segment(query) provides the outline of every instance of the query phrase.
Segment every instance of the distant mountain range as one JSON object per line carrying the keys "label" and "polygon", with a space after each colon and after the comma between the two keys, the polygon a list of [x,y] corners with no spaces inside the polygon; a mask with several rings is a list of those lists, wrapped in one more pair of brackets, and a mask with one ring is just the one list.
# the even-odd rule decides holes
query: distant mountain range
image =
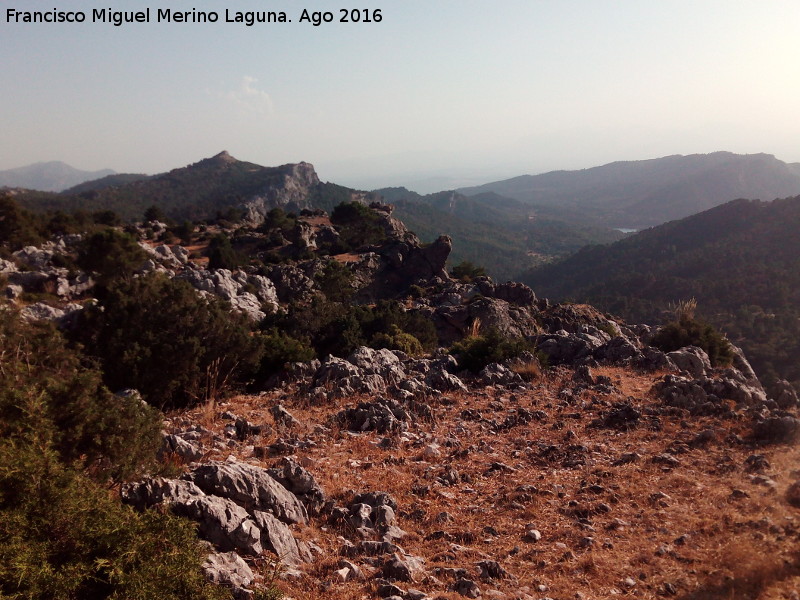
{"label": "distant mountain range", "polygon": [[799,196],[770,202],[736,200],[687,218],[649,229],[607,246],[587,247],[566,259],[528,272],[520,278],[540,295],[557,300],[587,301],[633,322],[649,321],[657,324],[669,317],[671,308],[678,301],[696,298],[700,316],[724,330],[731,339],[742,346],[762,379],[770,380],[780,375],[800,384],[800,257],[800,200]]}
{"label": "distant mountain range", "polygon": [[233,210],[255,218],[278,206],[290,211],[313,207],[329,211],[340,202],[355,200],[367,202],[381,198],[396,205],[397,216],[425,241],[432,241],[445,232],[453,238],[453,265],[466,260],[486,267],[493,277],[503,281],[544,260],[574,252],[586,244],[612,241],[622,236],[618,231],[571,224],[572,215],[556,207],[537,207],[493,194],[480,194],[471,198],[450,191],[421,196],[402,187],[363,192],[320,181],[312,165],[306,163],[269,167],[237,160],[224,151],[215,156],[159,175],[114,174],[79,184],[59,194],[36,192],[17,194],[17,201],[27,208],[39,211],[112,210],[128,221],[140,220],[148,207],[155,205],[174,221],[210,219]]}
{"label": "distant mountain range", "polygon": [[351,191],[340,186],[320,182],[312,165],[305,163],[268,167],[238,160],[223,151],[215,156],[187,166],[156,175],[116,174],[80,184],[60,194],[29,193],[16,196],[19,203],[32,210],[112,210],[128,221],[140,220],[148,207],[156,205],[169,217],[177,221],[212,219],[218,213],[234,208],[245,213],[250,210],[263,213],[277,205],[294,211],[317,206],[330,210],[337,203],[351,199]]}
{"label": "distant mountain range", "polygon": [[113,170],[107,169],[92,172],[79,170],[63,162],[57,161],[43,162],[9,170],[0,171],[0,187],[22,188],[50,192],[59,192],[86,181],[96,179],[115,174]]}
{"label": "distant mountain range", "polygon": [[649,160],[613,163],[579,171],[556,171],[535,176],[527,175],[474,187],[459,189],[460,193],[469,196],[490,192],[521,201],[542,206],[554,206],[574,211],[576,218],[610,227],[640,229],[688,216],[738,198],[770,200],[800,194],[800,163],[787,164],[768,154],[739,155],[727,152],[716,152],[711,154],[679,155]]}
{"label": "distant mountain range", "polygon": [[395,206],[395,215],[424,241],[432,241],[442,234],[450,235],[454,243],[450,263],[455,264],[466,261],[485,267],[494,278],[501,281],[511,279],[527,268],[576,251],[587,244],[612,242],[624,236],[620,232],[576,223],[569,214],[554,207],[535,207],[522,202],[490,193],[469,197],[453,191],[441,192],[423,196],[402,188],[386,188],[373,191]]}
{"label": "distant mountain range", "polygon": [[693,214],[739,197],[770,199],[800,194],[800,164],[787,164],[767,154],[739,155],[723,152],[705,155],[675,156],[635,162],[620,162],[581,171],[560,171],[534,176],[523,176],[478,187],[421,195],[403,188],[383,188],[370,193],[320,181],[312,165],[305,163],[268,167],[235,159],[224,151],[215,156],[157,175],[103,173],[102,177],[74,185],[60,194],[41,192],[17,193],[19,203],[32,210],[112,210],[128,221],[140,220],[148,207],[155,205],[174,221],[203,220],[238,211],[255,218],[277,205],[293,212],[307,207],[329,210],[342,201],[357,200],[368,202],[381,197],[396,205],[396,215],[425,241],[431,241],[444,232],[453,238],[452,263],[467,260],[482,266],[497,280],[515,279],[530,268],[575,252],[587,244],[608,243],[623,237],[615,228],[639,229]]}

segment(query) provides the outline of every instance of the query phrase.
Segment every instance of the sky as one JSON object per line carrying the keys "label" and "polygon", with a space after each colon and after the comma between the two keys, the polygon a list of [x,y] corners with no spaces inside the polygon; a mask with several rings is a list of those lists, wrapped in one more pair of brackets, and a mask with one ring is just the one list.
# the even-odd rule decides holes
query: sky
{"label": "sky", "polygon": [[[424,192],[553,170],[586,168],[611,162],[725,150],[740,153],[770,153],[787,162],[800,162],[800,34],[800,1],[621,0],[364,0],[360,2],[308,0],[24,0],[0,1],[0,171],[41,161],[60,160],[80,169],[156,173],[189,164],[226,150],[239,159],[269,166],[301,161],[313,162],[321,179],[365,189],[400,184]],[[86,23],[8,23],[8,11],[85,11]],[[218,23],[156,23],[157,9],[217,11]],[[92,10],[135,11],[150,7],[152,22],[128,24],[91,23]],[[247,25],[224,22],[226,11],[284,11],[291,22]],[[340,23],[342,8],[380,10],[381,22]],[[303,11],[331,11],[334,21],[317,26],[300,22]]]}

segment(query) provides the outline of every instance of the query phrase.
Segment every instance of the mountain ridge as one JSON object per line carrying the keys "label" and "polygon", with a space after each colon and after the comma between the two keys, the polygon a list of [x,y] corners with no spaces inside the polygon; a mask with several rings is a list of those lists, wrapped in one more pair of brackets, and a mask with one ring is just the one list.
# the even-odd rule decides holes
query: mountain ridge
{"label": "mountain ridge", "polygon": [[800,194],[800,164],[783,162],[766,153],[742,155],[721,151],[708,154],[676,155],[638,161],[618,161],[592,168],[574,171],[553,171],[538,175],[526,175],[457,191],[469,196],[489,191],[530,203],[577,208],[586,211],[586,218],[613,227],[644,228],[687,216],[737,198],[754,198],[768,200]]}
{"label": "mountain ridge", "polygon": [[93,171],[83,171],[61,161],[36,162],[35,163],[21,167],[0,171],[0,187],[23,188],[47,192],[58,192],[87,181],[116,174],[114,170],[108,169]]}
{"label": "mountain ridge", "polygon": [[800,276],[800,242],[795,234],[800,222],[800,196],[770,201],[735,200],[686,218],[648,229],[609,245],[587,247],[560,262],[529,271],[520,279],[547,297],[588,301],[625,318],[655,322],[661,321],[675,303],[695,298],[698,304],[698,313],[714,325],[724,329],[735,343],[742,345],[762,378],[784,377],[796,382],[800,380],[795,358],[799,349],[796,339],[800,332]]}

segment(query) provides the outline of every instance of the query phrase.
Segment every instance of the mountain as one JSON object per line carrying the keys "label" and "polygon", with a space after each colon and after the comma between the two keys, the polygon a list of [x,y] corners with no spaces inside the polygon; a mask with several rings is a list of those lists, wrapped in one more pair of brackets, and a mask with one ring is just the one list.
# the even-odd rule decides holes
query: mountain
{"label": "mountain", "polygon": [[398,217],[407,222],[426,241],[431,242],[445,232],[454,239],[453,265],[466,260],[485,267],[492,276],[505,280],[542,261],[574,252],[586,244],[613,241],[622,235],[609,229],[570,224],[578,219],[568,211],[555,207],[539,207],[491,193],[468,197],[451,191],[422,196],[403,188],[388,188],[368,193],[320,181],[312,165],[305,163],[268,167],[237,160],[225,151],[213,157],[159,175],[116,174],[79,184],[59,194],[39,192],[18,193],[15,198],[23,207],[37,211],[114,211],[127,221],[139,221],[148,207],[155,205],[174,221],[214,219],[217,215],[239,215],[258,222],[270,209],[278,206],[290,211],[317,208],[329,211],[343,201],[358,200],[367,203],[380,197],[396,204]]}
{"label": "mountain", "polygon": [[800,194],[800,163],[787,164],[768,154],[739,155],[727,152],[718,152],[709,154],[678,155],[649,160],[613,163],[580,171],[556,171],[535,176],[527,175],[457,191],[468,196],[491,192],[525,202],[573,209],[584,220],[617,228],[641,229],[694,214],[737,198],[770,199]]}
{"label": "mountain", "polygon": [[610,245],[587,247],[561,262],[530,271],[521,278],[540,294],[557,299],[588,301],[628,319],[659,322],[676,302],[696,298],[700,316],[722,329],[745,350],[762,379],[787,378],[795,382],[800,380],[800,279],[800,200],[800,196],[771,202],[743,200],[733,201],[693,216],[649,229]]}
{"label": "mountain", "polygon": [[151,177],[144,174],[134,174],[123,173],[119,174],[112,174],[96,179],[89,180],[78,184],[61,192],[66,195],[72,195],[81,194],[86,192],[97,191],[112,187],[118,187],[127,184],[145,180]]}
{"label": "mountain", "polygon": [[80,170],[60,161],[42,162],[10,170],[0,171],[0,187],[16,187],[41,191],[58,192],[84,182],[114,174],[113,170],[108,169],[92,172]]}
{"label": "mountain", "polygon": [[224,151],[214,156],[190,165],[153,176],[129,175],[117,175],[82,184],[60,195],[24,194],[17,196],[17,201],[27,208],[34,210],[113,210],[126,220],[139,220],[147,208],[156,204],[168,217],[178,221],[208,219],[232,209],[254,218],[277,206],[292,210],[315,207],[329,209],[343,200],[351,200],[351,190],[320,181],[312,165],[307,163],[289,164],[276,167],[265,167],[252,163],[240,161]]}
{"label": "mountain", "polygon": [[[65,236],[66,215],[32,215],[16,206],[13,193],[0,194],[0,546],[0,595],[4,598],[158,598],[172,600],[411,598],[418,600],[569,598],[712,600],[794,598],[800,576],[800,498],[798,397],[789,385],[768,396],[739,352],[726,368],[712,368],[698,349],[663,349],[647,327],[612,320],[591,306],[549,303],[520,283],[451,279],[445,269],[451,241],[446,237],[424,245],[383,205],[346,205],[331,213],[273,214],[257,227],[245,222],[184,229],[179,245],[173,233],[153,223],[118,227],[91,222]],[[674,243],[691,243],[705,227],[720,244],[730,230],[740,236],[764,208],[747,201],[702,219]],[[445,193],[428,204],[479,219],[481,207]],[[32,245],[20,238],[36,219],[48,234]]]}
{"label": "mountain", "polygon": [[491,276],[499,280],[508,280],[528,268],[557,256],[571,254],[587,244],[613,241],[622,237],[621,233],[609,229],[592,227],[583,224],[573,225],[574,218],[555,207],[538,207],[492,193],[485,193],[470,197],[451,191],[420,195],[403,188],[385,188],[373,191],[395,205],[395,214],[425,241],[432,241],[445,232],[453,241],[452,264],[468,261],[484,267]]}

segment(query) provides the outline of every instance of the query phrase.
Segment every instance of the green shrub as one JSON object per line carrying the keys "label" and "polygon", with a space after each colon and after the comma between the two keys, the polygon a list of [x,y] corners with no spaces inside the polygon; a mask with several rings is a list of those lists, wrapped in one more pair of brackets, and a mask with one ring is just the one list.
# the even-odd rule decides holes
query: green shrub
{"label": "green shrub", "polygon": [[455,279],[465,282],[470,282],[479,277],[485,277],[487,273],[485,268],[480,266],[475,265],[469,261],[463,261],[452,268],[450,275]]}
{"label": "green shrub", "polygon": [[161,415],[135,398],[116,398],[100,385],[97,371],[84,365],[80,355],[69,347],[51,324],[26,324],[7,306],[0,307],[0,455],[0,598],[11,600],[102,600],[107,599],[230,600],[230,593],[207,583],[199,569],[204,555],[191,522],[154,511],[138,513],[120,504],[108,490],[108,476],[118,479],[135,475],[152,463],[160,440]]}
{"label": "green shrub", "polygon": [[12,438],[20,436],[38,421],[46,422],[49,443],[62,461],[88,470],[97,478],[123,479],[139,473],[153,464],[155,453],[160,443],[161,420],[158,412],[135,399],[114,396],[101,384],[101,374],[95,369],[84,366],[79,355],[68,347],[59,332],[49,323],[28,324],[20,321],[11,309],[0,309],[0,354],[3,358],[0,381],[0,438]]}
{"label": "green shrub", "polygon": [[11,251],[16,251],[27,245],[36,245],[43,240],[35,217],[29,212],[23,209],[10,195],[0,193],[0,245],[6,246]]}
{"label": "green shrub", "polygon": [[234,249],[228,236],[222,234],[218,234],[211,238],[207,250],[207,255],[209,258],[208,269],[228,269],[233,270],[247,263],[247,257],[238,252]]}
{"label": "green shrub", "polygon": [[411,334],[401,331],[397,325],[391,325],[389,332],[380,332],[375,334],[370,342],[370,346],[377,349],[384,348],[395,350],[399,350],[413,356],[417,356],[423,354],[423,347],[419,340]]}
{"label": "green shrub", "polygon": [[346,302],[353,296],[354,290],[352,285],[353,281],[353,273],[346,265],[335,260],[328,260],[323,269],[315,277],[317,284],[328,300],[335,302]]}
{"label": "green shrub", "polygon": [[107,490],[61,463],[48,445],[46,437],[31,435],[0,441],[0,597],[11,600],[78,600],[129,599],[208,600],[230,598],[230,593],[207,583],[200,570],[203,554],[192,525],[188,521],[153,511],[138,513],[111,497]]}
{"label": "green shrub", "polygon": [[99,283],[105,287],[115,280],[130,278],[137,269],[141,267],[147,258],[146,254],[131,235],[110,228],[92,234],[82,241],[78,249],[77,264],[86,271],[94,273]]}
{"label": "green shrub", "polygon": [[286,363],[310,361],[315,358],[316,354],[313,348],[308,344],[272,327],[269,331],[257,335],[257,341],[260,346],[261,360],[258,372],[256,376],[256,383],[263,383],[272,375],[282,370]]}
{"label": "green shrub", "polygon": [[532,350],[532,344],[521,338],[506,337],[495,328],[491,328],[481,335],[469,336],[451,346],[450,353],[456,356],[460,368],[469,370],[476,373],[489,364],[516,357],[524,352]]}
{"label": "green shrub", "polygon": [[678,321],[671,322],[660,328],[651,340],[651,344],[665,352],[670,352],[688,346],[696,346],[702,348],[708,355],[712,366],[725,366],[730,364],[733,358],[733,351],[727,339],[710,325],[686,315],[681,315]]}
{"label": "green shrub", "polygon": [[77,330],[79,338],[101,361],[106,383],[113,389],[132,387],[138,389],[149,403],[162,408],[185,407],[204,401],[251,374],[259,363],[259,347],[250,335],[247,318],[231,311],[229,305],[215,298],[203,298],[185,281],[170,279],[160,274],[152,274],[127,282],[120,282],[109,289],[100,307],[85,310]]}
{"label": "green shrub", "polygon": [[376,245],[385,242],[387,238],[380,217],[370,208],[358,202],[343,202],[335,207],[331,215],[330,219],[340,233],[341,250],[354,249],[367,245]]}

